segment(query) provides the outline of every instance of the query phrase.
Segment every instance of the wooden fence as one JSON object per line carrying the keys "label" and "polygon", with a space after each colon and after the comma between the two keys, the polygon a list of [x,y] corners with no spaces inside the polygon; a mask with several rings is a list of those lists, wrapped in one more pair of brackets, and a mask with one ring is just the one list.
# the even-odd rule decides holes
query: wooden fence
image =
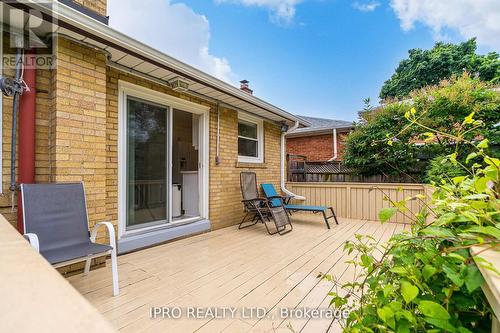
{"label": "wooden fence", "polygon": [[[409,197],[414,197],[418,194],[429,195],[429,188],[421,184],[397,184],[375,183],[301,183],[288,183],[287,188],[292,192],[298,195],[306,197],[306,201],[296,202],[302,204],[311,205],[332,206],[339,217],[356,219],[377,220],[379,212],[382,208],[391,207],[390,202],[383,197],[387,197],[394,201],[399,201]],[[412,215],[420,211],[423,205],[421,200],[415,199],[408,202],[407,206],[410,211],[405,214]],[[403,223],[411,223],[411,219],[399,212],[389,221]]]}

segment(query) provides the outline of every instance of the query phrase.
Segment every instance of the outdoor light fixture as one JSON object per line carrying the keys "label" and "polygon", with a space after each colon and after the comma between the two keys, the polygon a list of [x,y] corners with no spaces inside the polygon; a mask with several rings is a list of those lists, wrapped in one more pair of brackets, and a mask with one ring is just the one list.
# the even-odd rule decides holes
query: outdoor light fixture
{"label": "outdoor light fixture", "polygon": [[284,133],[288,131],[289,127],[289,125],[284,122],[282,122],[281,125],[281,132]]}
{"label": "outdoor light fixture", "polygon": [[5,96],[13,96],[15,92],[22,93],[23,89],[23,88],[22,84],[18,81],[12,78],[6,77],[0,77],[0,89]]}
{"label": "outdoor light fixture", "polygon": [[187,92],[189,89],[189,82],[186,80],[180,77],[176,77],[168,81],[171,87],[174,91],[183,92]]}

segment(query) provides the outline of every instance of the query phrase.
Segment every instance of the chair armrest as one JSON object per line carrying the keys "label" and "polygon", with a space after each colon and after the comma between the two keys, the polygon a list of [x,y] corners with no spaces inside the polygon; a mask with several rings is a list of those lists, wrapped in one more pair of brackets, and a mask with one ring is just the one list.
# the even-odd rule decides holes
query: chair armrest
{"label": "chair armrest", "polygon": [[286,204],[283,196],[278,196],[278,195],[276,196],[271,196],[267,197],[268,200],[272,207],[278,207],[280,206],[273,205],[273,201],[274,199],[278,199],[280,202],[282,207],[283,206]]}
{"label": "chair armrest", "polygon": [[113,247],[113,249],[116,249],[115,231],[113,226],[112,223],[108,222],[99,222],[94,225],[94,226],[92,230],[91,236],[90,238],[92,242],[95,242],[97,234],[98,228],[101,226],[106,226],[109,237],[109,245]]}
{"label": "chair armrest", "polygon": [[39,252],[39,240],[37,235],[33,233],[27,233],[22,236],[26,239],[27,239],[31,246],[38,252]]}
{"label": "chair armrest", "polygon": [[268,200],[267,198],[256,198],[252,199],[242,200],[241,202],[245,203],[246,202],[260,201],[264,201],[264,202]]}
{"label": "chair armrest", "polygon": [[267,198],[268,200],[277,199],[284,199],[284,197],[282,196],[277,195],[275,196],[268,196]]}
{"label": "chair armrest", "polygon": [[282,198],[285,204],[289,204],[290,200],[295,198],[295,196],[287,195],[283,196],[282,197]]}

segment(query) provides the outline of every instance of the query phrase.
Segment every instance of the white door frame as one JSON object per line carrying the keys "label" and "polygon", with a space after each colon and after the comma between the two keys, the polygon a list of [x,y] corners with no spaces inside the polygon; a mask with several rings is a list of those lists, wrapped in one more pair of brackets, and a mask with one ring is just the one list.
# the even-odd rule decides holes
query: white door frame
{"label": "white door frame", "polygon": [[[196,114],[200,116],[199,131],[200,146],[199,155],[199,177],[200,217],[208,220],[209,212],[209,124],[210,107],[195,103],[147,88],[124,81],[120,80],[118,83],[118,240],[126,234],[130,234],[138,232],[144,232],[147,228],[130,231],[126,231],[127,200],[126,202],[127,190],[126,184],[127,153],[127,97],[130,96],[154,103],[162,105],[169,108],[169,114],[168,129],[169,133],[167,143],[169,146],[169,164],[168,175],[169,183],[171,182],[172,162],[171,156],[172,152],[172,116],[174,108]],[[172,221],[171,211],[172,201],[171,184],[168,184],[168,212],[167,223]],[[149,228],[152,231],[158,229],[162,229],[166,225],[157,225]]]}

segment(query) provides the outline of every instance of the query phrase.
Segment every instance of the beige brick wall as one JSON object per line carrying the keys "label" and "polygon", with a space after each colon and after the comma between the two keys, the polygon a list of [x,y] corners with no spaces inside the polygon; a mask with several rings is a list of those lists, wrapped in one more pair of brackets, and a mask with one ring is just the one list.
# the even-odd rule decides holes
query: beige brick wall
{"label": "beige brick wall", "polygon": [[211,112],[210,123],[210,218],[214,229],[222,228],[239,223],[243,215],[239,178],[242,171],[256,171],[258,184],[263,183],[274,183],[279,191],[280,175],[280,129],[277,125],[264,121],[264,140],[265,144],[264,155],[264,165],[241,164],[237,164],[237,133],[238,129],[237,120],[237,111],[222,109],[220,120],[220,147],[221,163],[218,167],[215,163],[217,116],[216,112]]}
{"label": "beige brick wall", "polygon": [[239,179],[240,172],[251,170],[257,172],[258,183],[271,182],[279,187],[280,175],[280,127],[270,122],[264,122],[265,146],[265,163],[257,166],[249,164],[237,165],[237,111],[221,108],[220,136],[220,144],[221,164],[217,166],[215,162],[216,149],[217,113],[214,105],[198,99],[171,90],[165,87],[137,77],[108,68],[107,81],[107,170],[106,187],[107,195],[106,204],[108,217],[116,226],[118,215],[117,211],[118,203],[117,199],[118,161],[117,151],[118,137],[118,81],[122,80],[193,102],[211,107],[210,116],[210,152],[209,157],[210,161],[209,208],[209,217],[212,223],[212,228],[217,229],[239,223],[243,215]]}
{"label": "beige brick wall", "polygon": [[[118,158],[117,154],[118,136],[118,81],[123,80],[210,107],[210,164],[209,205],[212,228],[216,229],[236,224],[240,221],[243,214],[239,184],[239,175],[241,171],[255,170],[259,183],[271,182],[279,186],[280,168],[280,128],[275,124],[264,121],[265,161],[262,165],[237,164],[237,111],[221,108],[220,150],[221,164],[215,165],[217,113],[214,105],[202,100],[178,93],[158,84],[106,67],[105,54],[61,38],[56,38],[56,68],[52,70],[37,70],[36,154],[36,182],[55,182],[84,181],[86,187],[90,226],[100,221],[111,221],[117,229],[118,207]],[[3,98],[3,190],[5,194],[0,196],[0,212],[6,216],[12,224],[16,224],[16,215],[10,213],[9,172],[10,162],[10,138],[12,98]],[[81,267],[73,265],[62,270],[67,273]],[[99,240],[105,241],[105,230],[99,232]]]}
{"label": "beige brick wall", "polygon": [[105,204],[106,196],[106,61],[103,53],[82,46],[58,37],[56,51],[56,69],[52,71],[53,93],[52,108],[50,114],[50,131],[52,139],[50,144],[51,166],[50,181],[55,182],[83,181],[85,183],[90,226],[99,221],[107,220],[107,213]]}
{"label": "beige brick wall", "polygon": [[[50,182],[64,182],[83,181],[85,185],[90,228],[97,222],[108,220],[105,202],[106,198],[106,59],[103,53],[80,45],[62,38],[57,38],[55,51],[56,67],[52,72],[52,102],[49,114],[49,128]],[[63,273],[72,272],[82,268],[82,263],[60,269]],[[102,228],[98,234],[98,241],[107,241],[107,233]],[[96,261],[102,265],[103,258]]]}
{"label": "beige brick wall", "polygon": [[107,0],[74,0],[72,1],[87,8],[101,15],[106,16],[107,14]]}

